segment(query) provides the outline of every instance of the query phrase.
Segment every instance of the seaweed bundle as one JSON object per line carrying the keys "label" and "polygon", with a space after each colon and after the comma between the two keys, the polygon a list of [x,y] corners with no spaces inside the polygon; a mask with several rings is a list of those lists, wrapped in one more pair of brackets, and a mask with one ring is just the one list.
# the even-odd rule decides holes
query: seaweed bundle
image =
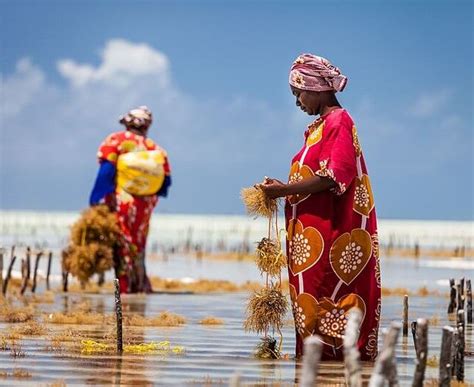
{"label": "seaweed bundle", "polygon": [[93,274],[101,274],[112,268],[114,264],[113,255],[113,249],[119,244],[120,238],[120,231],[115,214],[109,210],[107,206],[103,205],[91,207],[82,212],[81,216],[77,222],[71,227],[70,242],[67,248],[63,250],[62,254],[63,258],[63,269],[79,279],[82,284],[86,283]]}
{"label": "seaweed bundle", "polygon": [[[264,335],[257,347],[255,353],[256,358],[270,359],[277,359],[281,357],[281,347],[283,338],[281,332],[284,318],[288,310],[288,302],[282,291],[281,270],[288,264],[281,248],[280,235],[278,228],[278,200],[268,198],[260,186],[257,186],[241,189],[241,197],[249,214],[268,218],[268,236],[261,239],[256,248],[255,255],[255,262],[261,273],[265,275],[265,286],[255,291],[249,298],[246,311],[247,315],[244,324],[245,331],[253,331]],[[279,332],[280,338],[278,346],[275,338],[269,335],[270,330]],[[270,277],[276,279],[276,282],[270,281]],[[274,228],[271,226],[274,219]],[[272,230],[275,235],[272,237]]]}

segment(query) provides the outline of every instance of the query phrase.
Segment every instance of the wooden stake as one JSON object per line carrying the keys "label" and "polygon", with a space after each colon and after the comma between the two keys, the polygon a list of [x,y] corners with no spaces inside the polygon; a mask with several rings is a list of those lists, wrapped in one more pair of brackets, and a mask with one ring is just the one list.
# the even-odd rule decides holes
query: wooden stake
{"label": "wooden stake", "polygon": [[39,261],[44,252],[41,251],[36,254],[36,255],[34,271],[33,278],[33,282],[31,290],[33,294],[35,292],[37,284],[37,272],[39,265]]}
{"label": "wooden stake", "polygon": [[28,282],[27,269],[27,260],[24,258],[22,258],[21,261],[21,276],[22,280],[21,284],[20,293],[22,296],[26,290]]}
{"label": "wooden stake", "polygon": [[394,380],[394,378],[397,374],[396,367],[396,363],[394,360],[395,348],[402,325],[402,324],[396,322],[392,322],[389,330],[385,336],[384,339],[383,347],[377,358],[372,375],[369,382],[369,387],[384,387],[386,379],[391,379],[390,386],[398,385],[398,380]]}
{"label": "wooden stake", "polygon": [[413,338],[414,345],[416,356],[418,356],[417,338],[417,321],[413,321],[411,324],[411,330]]}
{"label": "wooden stake", "polygon": [[448,306],[448,314],[454,313],[454,312],[456,308],[456,293],[455,282],[453,278],[451,278],[450,281],[450,302]]}
{"label": "wooden stake", "polygon": [[403,336],[408,336],[408,295],[404,295],[403,306]]}
{"label": "wooden stake", "polygon": [[5,252],[4,248],[0,248],[0,288],[3,288],[3,272],[4,262],[3,260],[4,256],[4,252]]}
{"label": "wooden stake", "polygon": [[471,281],[469,278],[466,282],[466,286],[467,306],[467,322],[468,324],[472,324],[473,320],[472,315],[473,314],[472,309],[472,294]]}
{"label": "wooden stake", "polygon": [[115,288],[115,306],[116,320],[117,326],[116,325],[117,348],[117,352],[122,355],[123,349],[122,324],[122,306],[120,293],[120,289],[119,280],[115,278],[114,282]]}
{"label": "wooden stake", "polygon": [[[16,256],[13,256],[10,261],[5,280],[4,279],[2,290],[2,294],[5,295],[7,290],[9,280],[10,280],[12,270],[14,263],[16,259]],[[14,251],[13,247],[12,250],[13,251]]]}
{"label": "wooden stake", "polygon": [[313,387],[316,382],[322,350],[323,344],[317,336],[308,336],[304,341],[304,348],[303,363],[300,387]]}
{"label": "wooden stake", "polygon": [[457,330],[458,330],[456,359],[456,377],[458,381],[464,381],[464,361],[465,339],[465,329],[464,310],[459,310],[458,315]]}
{"label": "wooden stake", "polygon": [[464,298],[462,292],[461,283],[457,284],[457,310],[458,312],[463,309],[464,309]]}
{"label": "wooden stake", "polygon": [[50,288],[50,284],[49,279],[51,271],[52,257],[53,254],[51,250],[48,255],[48,262],[46,278],[46,288],[49,292]]}
{"label": "wooden stake", "polygon": [[63,292],[68,292],[68,277],[69,273],[65,263],[65,257],[63,253],[62,259],[62,263],[61,261],[62,267],[62,276]]}
{"label": "wooden stake", "polygon": [[451,373],[452,377],[454,377],[456,373],[457,364],[457,355],[458,335],[458,329],[454,327],[453,334],[451,352],[451,366],[452,364]]}
{"label": "wooden stake", "polygon": [[416,329],[417,352],[416,367],[412,387],[422,387],[424,379],[425,373],[427,356],[428,348],[428,323],[426,319],[421,318],[417,320]]}
{"label": "wooden stake", "polygon": [[449,387],[450,385],[452,370],[452,364],[451,362],[452,356],[451,352],[454,329],[449,326],[445,326],[443,329],[441,347],[440,355],[439,372],[439,387]]}
{"label": "wooden stake", "polygon": [[357,342],[359,337],[359,329],[362,317],[362,315],[359,309],[354,308],[349,314],[344,336],[344,352],[345,374],[346,384],[350,387],[362,387],[362,368],[360,362],[360,354],[357,346]]}
{"label": "wooden stake", "polygon": [[30,278],[31,268],[31,251],[30,247],[27,247],[26,258],[27,259],[22,259],[21,264],[22,284],[21,288],[20,293],[22,296],[25,292]]}

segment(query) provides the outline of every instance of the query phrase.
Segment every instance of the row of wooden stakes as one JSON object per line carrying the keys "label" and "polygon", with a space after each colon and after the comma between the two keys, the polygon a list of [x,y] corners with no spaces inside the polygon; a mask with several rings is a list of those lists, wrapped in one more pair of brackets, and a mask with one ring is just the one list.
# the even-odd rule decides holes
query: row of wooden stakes
{"label": "row of wooden stakes", "polygon": [[[439,366],[439,386],[449,387],[453,377],[462,382],[464,378],[464,314],[462,310],[458,314],[460,318],[456,328],[449,326],[443,327]],[[388,382],[388,386],[399,386],[396,358],[396,345],[402,329],[402,322],[392,322],[389,329],[384,333],[383,346],[376,360],[373,371],[368,383],[368,387],[384,387]],[[357,308],[349,313],[343,342],[344,358],[344,369],[346,385],[350,387],[361,387],[366,384],[362,377],[362,366],[360,362],[360,355],[357,345],[359,334],[359,327],[362,315]],[[302,368],[299,383],[299,387],[312,387],[317,385],[317,378],[323,346],[322,341],[317,335],[307,337],[304,341],[304,355],[302,361]],[[416,365],[412,382],[412,387],[422,387],[424,380],[427,362],[428,346],[428,320],[421,318],[414,322],[414,337],[416,357]],[[235,374],[230,380],[229,387],[241,387],[240,374]]]}
{"label": "row of wooden stakes", "polygon": [[[21,259],[21,276],[22,280],[21,285],[20,294],[23,295],[27,289],[31,276],[31,267],[32,255],[35,255],[34,269],[33,272],[31,288],[31,292],[35,293],[37,286],[37,274],[41,257],[45,255],[45,251],[39,250],[33,253],[30,247],[27,247],[25,257]],[[0,284],[2,291],[2,295],[6,295],[13,268],[17,258],[15,251],[15,246],[12,246],[10,252],[10,261],[7,269],[5,278],[3,278],[4,258],[4,249],[0,248]],[[46,276],[46,289],[50,291],[50,278],[52,259],[52,253],[51,251],[47,254],[48,258]]]}

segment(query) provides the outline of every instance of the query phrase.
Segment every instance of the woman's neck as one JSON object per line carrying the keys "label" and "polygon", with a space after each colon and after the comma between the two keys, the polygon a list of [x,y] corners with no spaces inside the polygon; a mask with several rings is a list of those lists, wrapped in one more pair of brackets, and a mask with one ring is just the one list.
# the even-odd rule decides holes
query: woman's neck
{"label": "woman's neck", "polygon": [[329,113],[334,110],[342,108],[334,93],[330,93],[332,94],[326,94],[326,95],[322,102],[323,102],[320,111],[320,116],[323,116]]}
{"label": "woman's neck", "polygon": [[146,133],[143,132],[137,129],[133,128],[127,128],[128,131],[134,134],[139,135],[145,137],[146,137]]}

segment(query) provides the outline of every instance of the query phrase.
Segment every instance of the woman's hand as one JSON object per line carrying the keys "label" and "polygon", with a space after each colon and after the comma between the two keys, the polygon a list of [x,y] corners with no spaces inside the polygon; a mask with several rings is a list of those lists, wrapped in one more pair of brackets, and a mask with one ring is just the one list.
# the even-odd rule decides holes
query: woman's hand
{"label": "woman's hand", "polygon": [[262,184],[258,184],[258,188],[259,186],[264,192],[268,198],[273,199],[286,196],[287,195],[286,191],[287,185],[280,181],[276,179],[265,177],[264,181]]}

